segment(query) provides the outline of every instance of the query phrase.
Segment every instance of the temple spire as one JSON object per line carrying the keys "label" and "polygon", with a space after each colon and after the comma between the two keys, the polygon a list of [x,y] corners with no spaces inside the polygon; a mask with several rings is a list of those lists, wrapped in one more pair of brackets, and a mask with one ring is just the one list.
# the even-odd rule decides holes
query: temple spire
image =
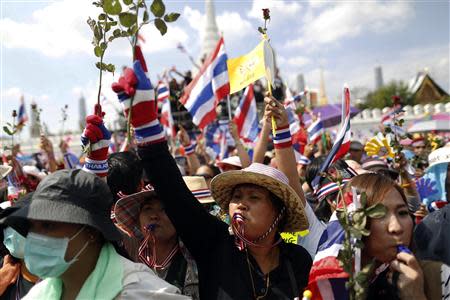
{"label": "temple spire", "polygon": [[215,17],[215,10],[213,0],[205,0],[205,8],[206,20],[204,30],[202,47],[200,59],[210,54],[214,49],[220,37]]}
{"label": "temple spire", "polygon": [[323,68],[321,66],[320,71],[320,87],[319,94],[320,96],[319,101],[319,105],[321,106],[326,105],[328,104],[328,100],[326,94],[325,85]]}

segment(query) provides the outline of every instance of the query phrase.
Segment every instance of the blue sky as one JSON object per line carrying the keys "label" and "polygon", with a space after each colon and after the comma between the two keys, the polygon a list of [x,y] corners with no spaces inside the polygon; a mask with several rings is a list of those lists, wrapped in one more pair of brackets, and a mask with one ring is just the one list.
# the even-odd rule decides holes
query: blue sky
{"label": "blue sky", "polygon": [[[427,67],[431,75],[445,90],[449,91],[449,48],[450,44],[449,25],[449,1],[276,1],[254,0],[250,1],[216,1],[215,5],[218,27],[223,32],[229,58],[239,56],[251,50],[258,42],[260,38],[256,28],[261,25],[261,8],[270,7],[272,20],[268,27],[282,75],[289,85],[295,88],[295,75],[303,72],[307,87],[318,88],[320,65],[324,70],[326,91],[331,102],[337,101],[343,83],[347,82],[352,87],[374,88],[374,67],[381,64],[385,82],[395,79],[407,81],[419,71]],[[0,0],[1,6],[0,32],[2,45],[1,84],[1,123],[9,118],[11,110],[19,108],[19,95],[24,94],[27,105],[34,99],[43,110],[42,118],[54,133],[60,129],[61,109],[65,104],[69,104],[69,119],[66,127],[75,128],[78,121],[78,99],[81,93],[88,99],[88,108],[92,107],[96,99],[98,72],[94,65],[96,60],[90,44],[91,34],[85,20],[97,12],[89,0],[29,1],[12,1]],[[162,39],[151,24],[142,32],[146,41],[143,47],[152,77],[173,66],[182,71],[192,68],[187,57],[175,48],[180,41],[196,59],[199,55],[204,24],[204,1],[175,1],[165,0],[167,10],[181,13],[179,20],[169,25],[168,33]],[[115,41],[107,51],[106,60],[119,67],[130,62],[130,46],[124,41]],[[103,85],[106,97],[114,102],[114,96],[109,87],[118,76],[106,75]],[[108,122],[115,114],[111,107],[105,107]]]}

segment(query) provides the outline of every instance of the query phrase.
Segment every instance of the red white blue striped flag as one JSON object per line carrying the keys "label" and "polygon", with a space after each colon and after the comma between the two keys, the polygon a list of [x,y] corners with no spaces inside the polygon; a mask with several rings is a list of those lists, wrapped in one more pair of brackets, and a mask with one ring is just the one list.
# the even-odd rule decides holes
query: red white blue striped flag
{"label": "red white blue striped flag", "polygon": [[227,55],[225,51],[223,38],[220,39],[214,51],[206,60],[197,75],[185,89],[180,101],[190,113],[193,119],[193,123],[202,129],[216,118],[216,113],[215,109],[218,102],[230,93],[230,89],[227,65]]}
{"label": "red white blue striped flag", "polygon": [[237,125],[239,136],[245,140],[245,141],[254,142],[258,136],[259,132],[258,119],[256,103],[254,95],[253,84],[250,84],[245,90],[241,99],[240,103],[235,112],[234,121]]}
{"label": "red white blue striped flag", "polygon": [[319,184],[321,176],[319,175],[323,172],[326,172],[330,165],[347,154],[350,148],[351,138],[350,115],[350,91],[347,85],[344,85],[342,97],[342,101],[343,121],[342,126],[337,134],[336,139],[331,150],[325,160],[322,164],[320,169],[316,176],[312,182],[312,185],[315,191],[318,189]]}
{"label": "red white blue striped flag", "polygon": [[20,99],[20,105],[18,115],[18,122],[17,127],[18,127],[20,131],[22,128],[28,120],[28,117],[26,113],[24,100],[24,96],[22,95]]}
{"label": "red white blue striped flag", "polygon": [[312,143],[316,143],[320,140],[322,135],[324,131],[323,124],[319,115],[318,118],[312,123],[311,123],[307,129],[309,142]]}

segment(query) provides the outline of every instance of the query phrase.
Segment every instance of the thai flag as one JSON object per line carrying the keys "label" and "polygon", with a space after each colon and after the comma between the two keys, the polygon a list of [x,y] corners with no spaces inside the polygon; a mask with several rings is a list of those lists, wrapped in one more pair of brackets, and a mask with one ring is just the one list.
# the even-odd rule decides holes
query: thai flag
{"label": "thai flag", "polygon": [[347,154],[350,148],[351,137],[350,116],[350,92],[348,86],[345,85],[343,89],[342,102],[343,120],[344,120],[343,124],[338,133],[332,148],[325,160],[322,164],[319,171],[316,176],[312,181],[312,185],[315,191],[317,190],[321,178],[319,174],[327,171],[328,167],[333,163]]}
{"label": "thai flag", "polygon": [[218,101],[228,95],[230,90],[227,66],[227,55],[225,51],[223,38],[221,38],[213,52],[204,63],[199,72],[189,85],[184,89],[184,93],[180,100],[180,101],[190,113],[193,119],[193,123],[202,129],[216,118],[216,113],[215,109]]}
{"label": "thai flag", "polygon": [[317,119],[317,120],[310,124],[308,128],[307,129],[309,141],[312,143],[316,143],[320,140],[322,135],[324,131],[323,124],[321,120],[320,115]]}
{"label": "thai flag", "polygon": [[28,116],[27,116],[25,108],[24,98],[23,95],[20,99],[20,105],[18,115],[18,122],[17,126],[18,128],[22,128],[28,120]]}
{"label": "thai flag", "polygon": [[300,121],[295,111],[291,105],[287,105],[289,106],[285,106],[288,117],[290,131],[291,133],[291,135],[295,135],[300,129]]}
{"label": "thai flag", "polygon": [[216,156],[222,159],[228,157],[228,146],[234,146],[234,142],[228,127],[229,125],[229,120],[220,120],[210,124],[205,128],[204,133],[205,131],[204,137],[206,142],[206,146],[214,150]]}
{"label": "thai flag", "polygon": [[77,156],[74,153],[70,152],[66,152],[63,156],[64,163],[65,169],[81,169],[82,167]]}
{"label": "thai flag", "polygon": [[164,103],[165,100],[168,99],[170,94],[169,89],[166,83],[162,82],[160,82],[157,87],[157,101],[161,103]]}
{"label": "thai flag", "polygon": [[240,103],[235,112],[234,121],[237,125],[239,136],[246,141],[254,142],[259,134],[258,118],[255,98],[254,95],[253,84],[250,84],[245,90],[241,99]]}
{"label": "thai flag", "polygon": [[[345,233],[338,220],[336,212],[334,212],[330,219],[326,229],[323,233],[319,244],[320,244],[309,275],[308,289],[312,292],[315,300],[329,300],[348,299],[349,297],[345,284],[349,276],[340,265],[339,261],[337,258],[339,251],[343,248],[343,244]],[[352,210],[354,209],[354,204],[349,204],[347,209]]]}
{"label": "thai flag", "polygon": [[229,130],[229,120],[220,120],[218,121],[219,125],[219,141],[220,145],[219,160],[223,160],[223,159],[228,157],[229,156],[228,147],[232,145],[233,144],[231,134]]}
{"label": "thai flag", "polygon": [[160,122],[163,126],[165,130],[167,135],[175,139],[176,133],[174,121],[172,115],[170,101],[167,97],[163,102],[161,109],[161,113]]}

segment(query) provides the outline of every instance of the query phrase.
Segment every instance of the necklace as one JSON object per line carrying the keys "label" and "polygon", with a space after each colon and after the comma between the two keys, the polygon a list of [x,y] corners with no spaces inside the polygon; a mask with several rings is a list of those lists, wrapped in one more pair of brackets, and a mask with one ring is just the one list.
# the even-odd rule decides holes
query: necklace
{"label": "necklace", "polygon": [[251,281],[253,293],[254,297],[256,300],[263,299],[266,297],[269,290],[270,282],[270,271],[267,275],[267,279],[264,279],[265,283],[266,283],[265,292],[263,295],[257,295],[256,292],[254,281],[252,273],[251,263],[249,259],[248,252],[246,249],[246,257],[248,269]]}

